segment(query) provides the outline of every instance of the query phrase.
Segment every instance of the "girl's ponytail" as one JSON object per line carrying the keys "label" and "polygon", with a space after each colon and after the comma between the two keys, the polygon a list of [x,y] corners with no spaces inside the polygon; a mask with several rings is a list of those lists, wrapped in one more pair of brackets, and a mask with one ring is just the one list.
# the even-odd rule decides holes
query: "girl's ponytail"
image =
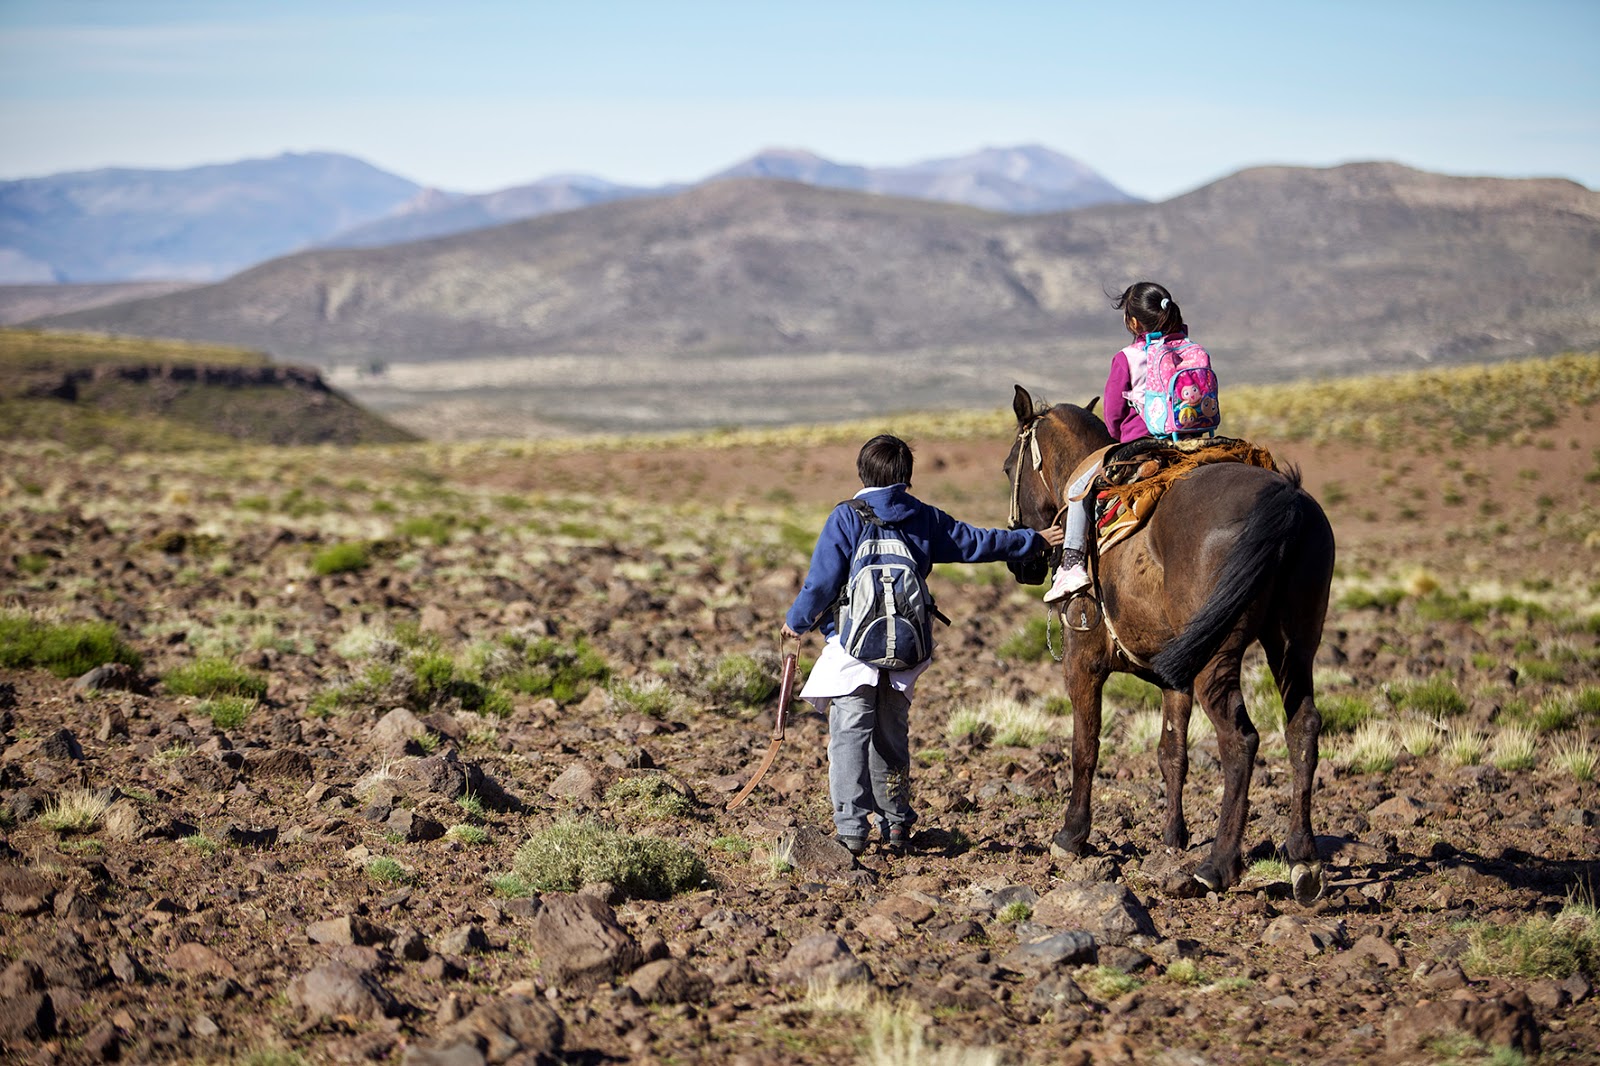
{"label": "girl's ponytail", "polygon": [[1180,307],[1166,288],[1157,283],[1145,281],[1131,285],[1113,301],[1114,306],[1133,318],[1141,333],[1157,332],[1166,335],[1187,330]]}

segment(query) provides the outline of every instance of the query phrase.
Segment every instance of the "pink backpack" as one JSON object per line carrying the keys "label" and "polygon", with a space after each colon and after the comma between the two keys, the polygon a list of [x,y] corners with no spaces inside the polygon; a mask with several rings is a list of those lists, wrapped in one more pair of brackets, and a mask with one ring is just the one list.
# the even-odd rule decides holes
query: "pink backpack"
{"label": "pink backpack", "polygon": [[[1207,350],[1185,337],[1165,337],[1158,333],[1149,333],[1142,344],[1128,347],[1131,370],[1136,359],[1144,365],[1142,394],[1129,396],[1134,399],[1151,435],[1175,439],[1179,437],[1214,433],[1220,424],[1218,384]],[[1133,392],[1139,392],[1139,382],[1135,379]]]}

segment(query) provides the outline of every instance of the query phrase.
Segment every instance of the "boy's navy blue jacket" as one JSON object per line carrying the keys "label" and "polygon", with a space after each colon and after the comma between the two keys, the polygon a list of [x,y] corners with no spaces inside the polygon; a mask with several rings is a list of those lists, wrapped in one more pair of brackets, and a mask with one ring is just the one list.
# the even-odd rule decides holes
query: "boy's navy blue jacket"
{"label": "boy's navy blue jacket", "polygon": [[[1024,559],[1048,546],[1041,535],[1032,529],[1008,530],[979,528],[958,520],[909,494],[905,483],[872,489],[860,494],[882,521],[898,526],[909,543],[919,572],[926,580],[934,563],[953,562],[971,563]],[[820,625],[825,636],[833,636],[836,630],[833,607],[849,575],[852,555],[867,523],[846,503],[839,504],[827,519],[817,540],[806,581],[784,620],[795,632],[804,633]]]}

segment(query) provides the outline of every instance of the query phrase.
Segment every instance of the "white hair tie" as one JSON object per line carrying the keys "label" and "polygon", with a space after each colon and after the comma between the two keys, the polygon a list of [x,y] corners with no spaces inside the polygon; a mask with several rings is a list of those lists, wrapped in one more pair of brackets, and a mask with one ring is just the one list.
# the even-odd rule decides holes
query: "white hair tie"
{"label": "white hair tie", "polygon": [[1164,311],[1168,306],[1170,301],[1166,298],[1162,298],[1160,305],[1160,309]]}

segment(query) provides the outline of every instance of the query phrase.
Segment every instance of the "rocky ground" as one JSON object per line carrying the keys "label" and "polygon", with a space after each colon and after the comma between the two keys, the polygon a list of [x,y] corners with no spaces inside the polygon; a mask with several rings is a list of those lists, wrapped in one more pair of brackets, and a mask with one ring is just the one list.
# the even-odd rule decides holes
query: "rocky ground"
{"label": "rocky ground", "polygon": [[[1484,930],[1518,928],[1593,899],[1600,870],[1600,791],[1560,757],[1600,725],[1595,521],[1600,424],[1581,410],[1548,431],[1470,455],[1281,448],[1327,505],[1340,541],[1340,567],[1319,674],[1320,698],[1398,727],[1427,691],[1457,694],[1439,744],[1372,770],[1351,754],[1351,731],[1325,734],[1314,812],[1330,888],[1314,906],[1296,905],[1271,859],[1284,834],[1288,765],[1265,719],[1247,840],[1254,866],[1238,889],[1191,899],[1163,888],[1208,846],[1220,789],[1213,741],[1196,735],[1188,797],[1195,851],[1173,855],[1159,844],[1160,775],[1138,727],[1143,694],[1118,689],[1106,733],[1090,855],[1065,862],[1045,849],[1066,801],[1069,720],[1022,744],[946,728],[954,715],[1007,697],[1036,710],[1061,689],[1057,666],[1029,651],[1043,608],[996,566],[937,574],[934,588],[954,621],[913,711],[918,831],[905,857],[875,847],[855,863],[828,836],[823,721],[797,713],[774,770],[742,808],[723,810],[768,741],[779,624],[826,506],[850,493],[854,446],[526,451],[391,449],[150,458],[11,446],[0,460],[0,580],[5,608],[42,620],[106,619],[142,660],[89,681],[40,669],[6,669],[0,684],[0,1039],[6,1061],[535,1063],[1145,1062],[1600,1061],[1596,960],[1515,970],[1478,951]],[[707,864],[704,884],[667,900],[635,898],[610,883],[525,895],[505,880],[529,835],[574,817],[684,844]],[[588,649],[605,668],[572,690],[483,704],[480,688],[380,686],[371,663],[431,647],[460,671],[504,635]],[[992,440],[918,442],[918,492],[965,518],[1004,524],[1004,422]],[[220,658],[262,680],[265,694],[239,712],[174,691],[173,671]],[[110,804],[78,832],[46,817],[82,789]],[[690,801],[667,810],[629,803],[616,783],[645,778]],[[1520,724],[1534,737],[1534,758],[1497,767],[1493,740]],[[318,575],[318,553],[353,542],[366,547],[366,566]],[[1442,743],[1473,731],[1492,745],[1476,763]]]}

